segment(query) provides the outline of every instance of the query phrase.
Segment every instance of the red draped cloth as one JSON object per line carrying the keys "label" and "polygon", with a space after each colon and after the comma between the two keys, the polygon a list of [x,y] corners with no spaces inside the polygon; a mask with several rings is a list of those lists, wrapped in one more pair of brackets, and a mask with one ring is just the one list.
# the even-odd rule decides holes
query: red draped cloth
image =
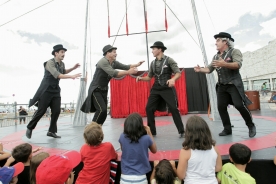
{"label": "red draped cloth", "polygon": [[[128,75],[121,78],[113,78],[110,82],[111,90],[110,94],[111,102],[110,100],[111,116],[113,118],[123,118],[134,112],[138,113],[145,117],[146,113],[145,109],[150,92],[151,87],[153,84],[155,79],[153,77],[150,82],[146,82],[142,81],[136,82],[136,76]],[[176,82],[175,86],[177,94],[178,100],[178,107],[181,115],[184,115],[188,113],[187,97],[186,88],[186,80],[185,71],[184,68],[181,72],[181,76]],[[155,114],[157,116],[164,116],[171,115],[167,112],[162,112],[156,111]],[[145,72],[139,76],[147,76],[148,72]]]}

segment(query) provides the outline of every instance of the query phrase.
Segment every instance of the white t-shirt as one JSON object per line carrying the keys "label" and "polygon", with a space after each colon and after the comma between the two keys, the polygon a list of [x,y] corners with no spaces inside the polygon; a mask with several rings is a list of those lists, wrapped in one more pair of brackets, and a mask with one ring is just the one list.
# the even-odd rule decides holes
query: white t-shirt
{"label": "white t-shirt", "polygon": [[218,156],[213,146],[210,150],[192,150],[191,148],[191,156],[189,160],[188,159],[188,164],[186,174],[184,181],[185,184],[203,184],[201,183],[208,184],[216,184],[218,183],[215,175],[215,169],[217,157]]}

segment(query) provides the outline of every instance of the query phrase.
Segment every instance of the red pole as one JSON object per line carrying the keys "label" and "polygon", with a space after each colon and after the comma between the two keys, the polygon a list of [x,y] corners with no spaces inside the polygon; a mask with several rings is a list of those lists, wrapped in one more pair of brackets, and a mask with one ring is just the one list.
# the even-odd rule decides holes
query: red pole
{"label": "red pole", "polygon": [[128,32],[129,34],[128,29],[128,24],[127,11],[127,0],[125,0],[126,12],[126,33],[128,37]]}

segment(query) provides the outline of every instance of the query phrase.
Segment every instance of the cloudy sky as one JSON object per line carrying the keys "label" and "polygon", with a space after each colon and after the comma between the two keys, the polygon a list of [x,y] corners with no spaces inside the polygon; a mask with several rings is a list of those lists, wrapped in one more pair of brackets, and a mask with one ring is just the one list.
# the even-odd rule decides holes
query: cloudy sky
{"label": "cloudy sky", "polygon": [[[76,63],[80,63],[83,67],[84,55],[84,37],[86,0],[56,0],[52,1],[42,0],[0,0],[0,102],[5,103],[15,100],[19,103],[28,103],[38,88],[44,74],[43,63],[51,58],[52,47],[57,44],[62,44],[68,49],[64,61],[67,68],[71,67]],[[274,0],[241,0],[237,1],[215,0],[196,0],[196,7],[207,55],[209,60],[216,53],[213,35],[223,31],[229,32],[235,38],[235,46],[243,52],[256,50],[266,45],[271,40],[276,39],[276,4]],[[88,81],[90,82],[97,62],[102,56],[102,48],[107,44],[114,44],[118,49],[117,61],[128,64],[135,63],[141,60],[147,61],[147,51],[145,34],[122,36],[108,38],[107,0],[90,0],[88,23],[86,68],[88,73]],[[190,0],[166,0],[168,6],[167,10],[168,32],[148,33],[149,47],[156,41],[163,41],[168,50],[164,53],[177,60],[179,67],[192,67],[198,64],[204,66],[200,49]],[[125,0],[109,0],[109,7],[111,35],[126,34],[126,29],[124,15],[126,11]],[[164,0],[146,0],[148,16],[148,31],[165,30],[164,9]],[[145,28],[144,23],[143,0],[127,0],[129,33],[143,32]],[[76,102],[79,88],[79,80],[61,80],[62,96],[62,102]],[[7,23],[11,20],[46,3],[51,2],[11,22]],[[147,62],[138,69],[147,71]],[[149,61],[153,59],[150,48],[149,50]],[[82,68],[72,72],[72,74],[82,72]],[[122,26],[119,28],[123,19]]]}

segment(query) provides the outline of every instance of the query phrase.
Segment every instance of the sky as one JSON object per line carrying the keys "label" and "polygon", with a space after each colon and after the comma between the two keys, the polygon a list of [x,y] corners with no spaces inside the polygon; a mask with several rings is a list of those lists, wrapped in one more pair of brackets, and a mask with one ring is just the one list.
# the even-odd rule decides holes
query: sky
{"label": "sky", "polygon": [[[148,47],[146,46],[146,34],[112,37],[108,37],[108,7],[109,7],[110,27],[111,35],[126,34],[126,22],[124,18],[127,8],[129,33],[145,32],[143,5],[143,0],[109,0],[109,6],[106,0],[90,0],[87,29],[86,50],[84,48],[86,1],[74,0],[9,0],[0,0],[0,104],[9,102],[26,103],[32,98],[39,86],[44,74],[43,63],[52,58],[51,53],[55,44],[62,44],[67,50],[64,60],[66,68],[71,68],[76,63],[80,63],[81,67],[70,74],[83,73],[84,60],[88,76],[87,91],[94,72],[96,63],[102,58],[102,48],[109,43],[117,47],[117,60],[125,64],[134,64],[142,60],[146,61],[138,70],[148,70],[147,62],[152,62],[153,58],[150,47],[156,41],[162,41],[167,48],[165,54],[173,58],[180,68],[193,67],[198,64],[204,66],[203,59],[200,48],[190,0],[166,0],[167,6],[167,13],[168,31],[147,34],[148,40]],[[240,49],[243,53],[249,51],[251,52],[267,45],[269,41],[276,39],[276,2],[272,0],[241,0],[237,1],[221,0],[196,0],[196,8],[206,52],[209,62],[216,52],[214,35],[220,32],[229,32],[235,40],[235,48]],[[148,31],[165,30],[165,5],[163,0],[146,0],[146,4],[148,24]],[[79,91],[79,80],[63,79],[60,83],[61,89],[62,103],[76,102]],[[9,21],[48,2],[49,3],[9,23]],[[149,61],[147,57],[147,47],[149,54]]]}

